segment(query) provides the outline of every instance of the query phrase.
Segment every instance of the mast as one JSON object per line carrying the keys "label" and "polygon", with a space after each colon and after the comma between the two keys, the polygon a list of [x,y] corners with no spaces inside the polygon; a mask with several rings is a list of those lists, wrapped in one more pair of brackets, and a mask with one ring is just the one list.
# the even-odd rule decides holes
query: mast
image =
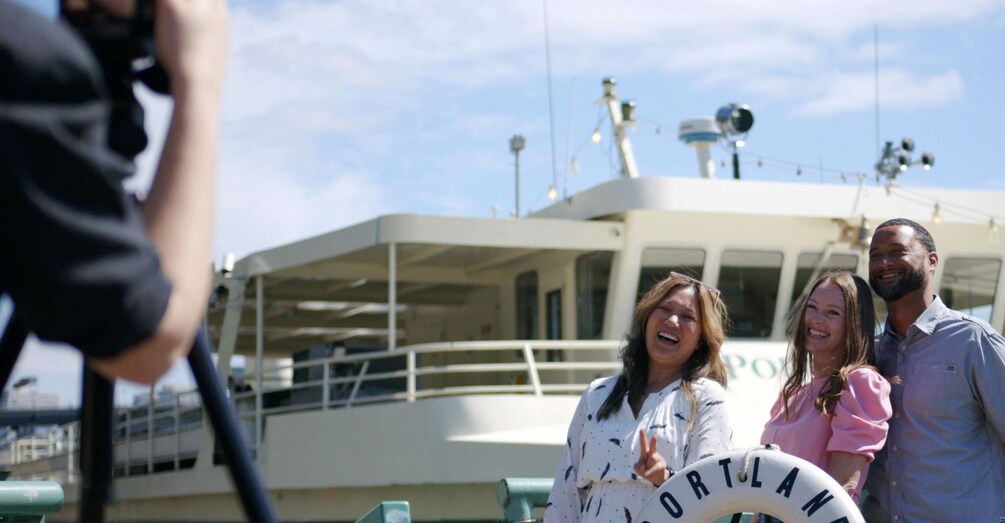
{"label": "mast", "polygon": [[638,171],[632,147],[627,135],[627,129],[635,125],[634,114],[635,104],[631,101],[620,102],[616,93],[616,79],[608,77],[603,80],[604,96],[599,102],[607,105],[612,124],[613,132],[619,156],[621,168],[620,173],[624,178],[638,178]]}

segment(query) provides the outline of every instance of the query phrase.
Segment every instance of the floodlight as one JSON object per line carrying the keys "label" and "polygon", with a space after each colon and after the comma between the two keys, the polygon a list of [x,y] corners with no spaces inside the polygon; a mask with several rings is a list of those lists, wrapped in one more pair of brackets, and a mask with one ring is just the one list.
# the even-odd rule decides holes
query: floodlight
{"label": "floodlight", "polygon": [[602,83],[605,97],[612,97],[616,96],[616,79],[612,77],[608,77],[603,79]]}
{"label": "floodlight", "polygon": [[906,171],[909,166],[910,166],[911,162],[910,156],[907,154],[902,152],[897,155],[897,159],[899,166],[900,171]]}
{"label": "floodlight", "polygon": [[634,114],[636,105],[634,101],[629,100],[625,101],[621,104],[622,120],[626,122],[634,122]]}
{"label": "floodlight", "polygon": [[511,152],[518,153],[525,148],[525,138],[521,135],[515,135],[510,139],[510,144]]}
{"label": "floodlight", "polygon": [[924,170],[931,170],[934,163],[934,155],[929,152],[924,152],[921,156],[921,162]]}
{"label": "floodlight", "polygon": [[913,140],[908,137],[902,138],[901,149],[907,152],[913,152],[915,146]]}
{"label": "floodlight", "polygon": [[724,134],[742,134],[747,132],[751,129],[754,122],[754,117],[749,107],[750,106],[731,103],[719,108],[716,113],[715,119]]}

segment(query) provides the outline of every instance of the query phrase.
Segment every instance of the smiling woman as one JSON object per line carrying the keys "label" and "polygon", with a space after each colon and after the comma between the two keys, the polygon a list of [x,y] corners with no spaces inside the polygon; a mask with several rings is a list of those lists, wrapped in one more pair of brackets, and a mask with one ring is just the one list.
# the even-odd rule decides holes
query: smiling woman
{"label": "smiling woman", "polygon": [[545,513],[545,521],[633,521],[646,499],[676,471],[705,457],[729,451],[732,429],[726,414],[725,396],[726,370],[720,356],[727,310],[715,289],[683,274],[671,273],[643,296],[636,308],[632,327],[622,351],[623,373],[594,381],[583,395],[569,428],[568,438]]}
{"label": "smiling woman", "polygon": [[857,501],[875,453],[885,444],[889,419],[892,413],[889,397],[890,384],[867,362],[874,343],[875,317],[872,296],[865,280],[846,271],[828,273],[817,280],[791,320],[789,361],[788,366],[792,371],[771,411],[771,418],[766,425],[760,441],[765,444],[775,443],[784,451],[806,460],[827,471]]}

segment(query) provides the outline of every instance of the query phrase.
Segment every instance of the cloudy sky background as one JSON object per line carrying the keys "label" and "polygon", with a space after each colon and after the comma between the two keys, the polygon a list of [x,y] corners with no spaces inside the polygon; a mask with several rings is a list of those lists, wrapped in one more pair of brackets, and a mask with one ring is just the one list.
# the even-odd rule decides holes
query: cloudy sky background
{"label": "cloudy sky background", "polygon": [[[696,176],[695,154],[677,140],[677,124],[685,118],[709,117],[725,102],[749,103],[756,116],[741,166],[744,179],[836,184],[860,171],[870,176],[877,157],[874,29],[878,26],[880,141],[912,136],[920,150],[932,150],[937,160],[933,171],[909,170],[900,180],[903,185],[1005,190],[996,139],[1005,120],[1002,101],[1005,4],[984,0],[770,1],[767,6],[736,0],[702,2],[547,0],[551,71],[551,118],[545,48],[545,4],[540,0],[473,2],[461,0],[387,1],[247,0],[232,4],[231,62],[225,95],[214,257],[218,262],[227,251],[237,256],[393,212],[465,215],[507,218],[514,208],[513,158],[507,142],[514,133],[526,136],[527,146],[521,157],[521,212],[546,207],[548,188],[555,183],[559,195],[571,195],[616,176],[617,155],[610,147],[610,129],[596,104],[603,76],[617,77],[619,96],[636,101],[639,124],[630,134],[642,176]],[[71,349],[31,346],[14,376],[37,375],[43,388],[59,389],[65,401],[75,401],[80,374]],[[146,94],[148,126],[155,143],[162,139],[171,103]],[[151,180],[157,145],[143,156],[134,186],[141,189]],[[20,0],[51,14],[56,1]],[[188,370],[173,370],[168,382],[185,383]],[[598,146],[588,140],[599,122],[604,139]],[[713,147],[714,157],[728,160],[728,150]],[[568,169],[573,156],[580,170]]]}

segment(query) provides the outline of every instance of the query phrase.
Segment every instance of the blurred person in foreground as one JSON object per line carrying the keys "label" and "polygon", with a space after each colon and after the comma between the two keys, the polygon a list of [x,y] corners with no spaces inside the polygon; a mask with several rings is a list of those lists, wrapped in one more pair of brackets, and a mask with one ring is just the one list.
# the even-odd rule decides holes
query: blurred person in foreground
{"label": "blurred person in foreground", "polygon": [[[43,340],[69,343],[82,351],[93,369],[107,378],[152,383],[188,353],[205,311],[210,285],[211,227],[217,155],[220,99],[227,53],[228,23],[224,0],[156,0],[154,35],[157,57],[169,76],[169,93],[174,102],[169,129],[153,183],[144,202],[138,203],[122,189],[122,180],[133,173],[132,161],[111,149],[108,137],[112,101],[98,61],[81,37],[61,21],[49,20],[9,0],[0,0],[0,161],[0,293],[8,293],[27,328]],[[128,19],[135,7],[131,0],[65,0],[64,11],[99,10]]]}

